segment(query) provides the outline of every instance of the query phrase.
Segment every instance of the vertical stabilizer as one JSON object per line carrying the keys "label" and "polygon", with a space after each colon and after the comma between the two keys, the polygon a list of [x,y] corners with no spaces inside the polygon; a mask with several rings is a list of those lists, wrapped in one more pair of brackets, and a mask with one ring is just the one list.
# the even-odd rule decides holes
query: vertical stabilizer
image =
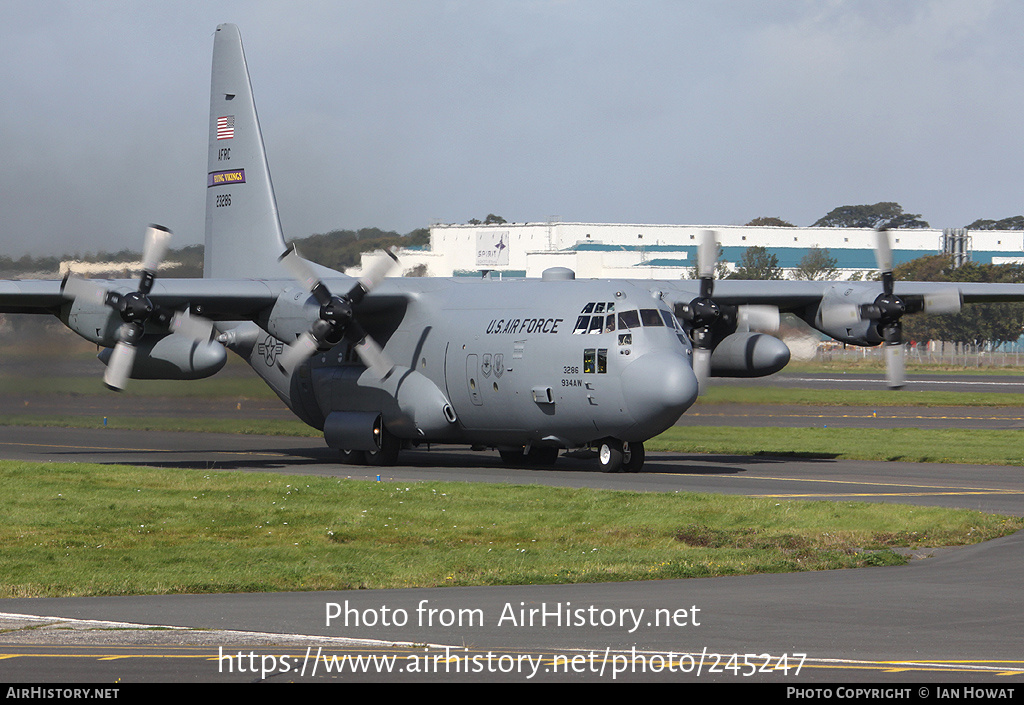
{"label": "vertical stabilizer", "polygon": [[239,279],[282,276],[277,257],[286,249],[239,31],[234,24],[222,24],[217,27],[214,44],[211,89],[206,217],[204,277]]}

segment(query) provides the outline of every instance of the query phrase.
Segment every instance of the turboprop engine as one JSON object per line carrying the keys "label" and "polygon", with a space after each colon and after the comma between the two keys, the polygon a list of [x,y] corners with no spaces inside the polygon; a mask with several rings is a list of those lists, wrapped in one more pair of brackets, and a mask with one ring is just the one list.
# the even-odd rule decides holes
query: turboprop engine
{"label": "turboprop engine", "polygon": [[110,289],[103,283],[67,275],[61,285],[62,294],[67,301],[61,318],[74,332],[107,348],[99,357],[107,366],[103,382],[111,389],[122,390],[129,378],[195,379],[213,374],[223,366],[227,356],[223,346],[212,341],[214,330],[212,323],[185,310],[174,310],[155,304],[150,298],[158,268],[167,250],[171,232],[163,226],[151,225],[146,230],[141,275],[136,290],[119,283]]}

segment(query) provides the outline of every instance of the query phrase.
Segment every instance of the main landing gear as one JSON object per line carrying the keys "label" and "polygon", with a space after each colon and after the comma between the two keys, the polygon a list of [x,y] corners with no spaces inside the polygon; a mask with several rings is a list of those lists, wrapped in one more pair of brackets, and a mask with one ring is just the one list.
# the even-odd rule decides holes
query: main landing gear
{"label": "main landing gear", "polygon": [[384,425],[380,424],[378,439],[379,448],[373,451],[347,450],[340,451],[342,460],[345,464],[386,467],[395,465],[402,446],[402,441],[391,433]]}
{"label": "main landing gear", "polygon": [[607,438],[597,443],[598,459],[601,471],[606,472],[639,472],[644,464],[645,458],[643,442],[626,442],[612,438]]}

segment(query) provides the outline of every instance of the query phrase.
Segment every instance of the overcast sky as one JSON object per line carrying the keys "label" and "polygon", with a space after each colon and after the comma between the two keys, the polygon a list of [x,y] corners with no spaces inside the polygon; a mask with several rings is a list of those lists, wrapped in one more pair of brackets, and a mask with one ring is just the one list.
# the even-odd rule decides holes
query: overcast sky
{"label": "overcast sky", "polygon": [[896,201],[937,227],[960,227],[980,217],[997,219],[1024,213],[1024,4],[1017,0],[843,1],[365,0],[310,2],[73,2],[0,0],[0,252],[13,256],[139,247],[145,223],[160,222],[175,231],[178,245],[203,242],[210,59],[215,25],[232,21],[242,34],[286,236],[372,226],[406,232],[434,221],[461,222],[495,213],[517,223],[559,216],[565,221],[739,225],[759,216],[776,216],[807,226],[838,205]]}

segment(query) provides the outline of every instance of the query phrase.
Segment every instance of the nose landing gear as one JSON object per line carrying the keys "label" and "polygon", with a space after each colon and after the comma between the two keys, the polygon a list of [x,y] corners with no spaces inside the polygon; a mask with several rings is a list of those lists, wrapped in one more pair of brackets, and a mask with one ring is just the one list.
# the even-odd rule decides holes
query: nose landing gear
{"label": "nose landing gear", "polygon": [[644,464],[645,458],[643,442],[626,442],[612,438],[605,438],[597,444],[599,465],[602,472],[639,472]]}

